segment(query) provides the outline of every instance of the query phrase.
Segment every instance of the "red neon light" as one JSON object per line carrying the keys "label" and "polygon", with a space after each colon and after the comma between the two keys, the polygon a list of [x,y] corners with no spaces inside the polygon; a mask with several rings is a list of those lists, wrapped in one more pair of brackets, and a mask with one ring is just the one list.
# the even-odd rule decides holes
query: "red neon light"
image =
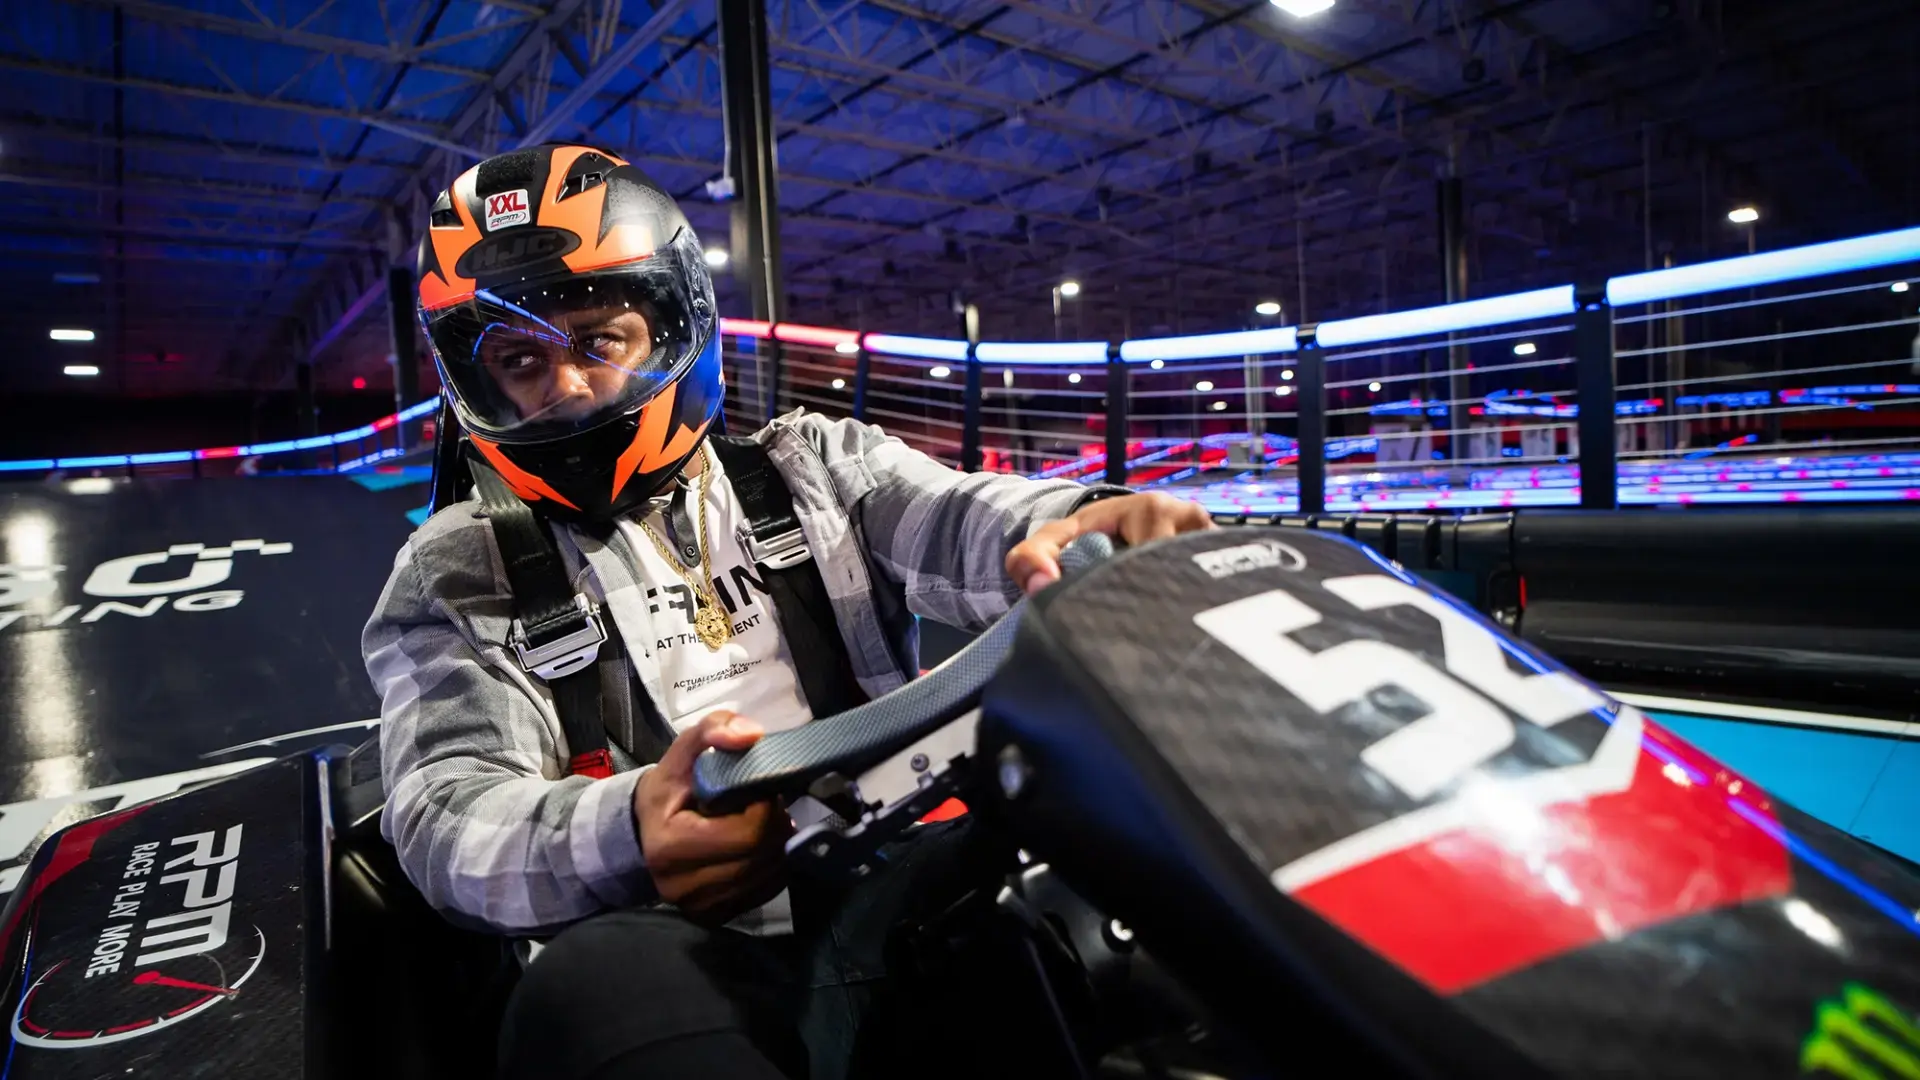
{"label": "red neon light", "polygon": [[396,415],[388,415],[373,422],[371,426],[376,432],[385,430],[394,426],[398,421]]}
{"label": "red neon light", "polygon": [[778,324],[772,328],[774,337],[779,341],[827,347],[848,343],[857,343],[860,335],[855,331],[793,324]]}
{"label": "red neon light", "polygon": [[772,333],[772,325],[762,321],[722,318],[720,321],[722,333],[762,339],[770,337]]}
{"label": "red neon light", "polygon": [[238,456],[241,448],[237,446],[205,449],[198,452],[198,456],[202,459],[231,458]]}

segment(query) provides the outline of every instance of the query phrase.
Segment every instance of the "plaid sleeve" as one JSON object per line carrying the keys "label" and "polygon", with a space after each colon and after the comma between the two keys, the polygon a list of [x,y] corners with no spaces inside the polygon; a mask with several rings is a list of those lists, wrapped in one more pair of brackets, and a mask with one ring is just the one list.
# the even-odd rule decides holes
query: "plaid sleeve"
{"label": "plaid sleeve", "polygon": [[447,604],[448,592],[496,589],[484,571],[494,561],[484,549],[475,560],[474,541],[422,545],[419,533],[396,559],[395,569],[362,636],[365,664],[382,702],[382,763],[387,799],[382,825],[408,876],[435,908],[463,923],[507,934],[545,933],[601,910],[652,899],[631,807],[638,771],[597,779],[564,775],[560,728],[544,686],[537,686],[473,628],[493,618],[504,626],[505,614],[486,615],[484,603],[457,616]]}
{"label": "plaid sleeve", "polygon": [[[1005,613],[1020,596],[1020,586],[1005,573],[1006,555],[1040,524],[1067,516],[1088,500],[1127,489],[1062,480],[1039,481],[1005,474],[960,472],[942,464],[874,426],[851,420],[830,420],[809,416],[812,436],[843,490],[862,491],[855,510],[873,565],[904,589],[909,609],[917,615],[963,629],[980,630]],[[848,472],[857,474],[850,486]]]}

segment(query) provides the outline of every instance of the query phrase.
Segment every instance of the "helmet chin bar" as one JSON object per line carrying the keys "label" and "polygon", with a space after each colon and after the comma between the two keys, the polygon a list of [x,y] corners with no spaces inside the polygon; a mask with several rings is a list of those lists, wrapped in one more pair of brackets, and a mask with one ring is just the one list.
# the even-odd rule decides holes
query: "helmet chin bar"
{"label": "helmet chin bar", "polygon": [[872,858],[880,846],[901,835],[927,813],[959,793],[972,768],[976,753],[975,736],[981,711],[975,707],[853,777],[834,772],[821,777],[788,806],[797,831],[785,846],[791,865],[833,879],[859,878],[870,872]]}

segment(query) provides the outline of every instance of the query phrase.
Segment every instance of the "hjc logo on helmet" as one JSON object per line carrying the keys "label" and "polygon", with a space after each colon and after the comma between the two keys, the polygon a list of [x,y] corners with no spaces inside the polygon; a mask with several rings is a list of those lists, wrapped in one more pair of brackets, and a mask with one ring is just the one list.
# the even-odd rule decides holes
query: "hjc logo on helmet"
{"label": "hjc logo on helmet", "polygon": [[527,189],[518,189],[487,196],[485,220],[486,229],[490,232],[501,228],[528,223],[531,219]]}
{"label": "hjc logo on helmet", "polygon": [[547,227],[531,227],[506,234],[492,236],[480,241],[461,256],[455,268],[457,275],[472,278],[482,278],[560,258],[580,247],[580,238],[570,231]]}

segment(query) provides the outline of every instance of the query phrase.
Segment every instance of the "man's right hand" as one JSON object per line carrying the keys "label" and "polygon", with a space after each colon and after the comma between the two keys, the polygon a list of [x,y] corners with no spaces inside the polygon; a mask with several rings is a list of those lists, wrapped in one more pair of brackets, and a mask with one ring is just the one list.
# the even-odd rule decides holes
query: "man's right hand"
{"label": "man's right hand", "polygon": [[756,803],[733,815],[708,817],[694,806],[693,771],[696,758],[709,747],[733,751],[746,750],[764,734],[759,724],[725,711],[710,714],[677,737],[656,765],[637,781],[633,805],[646,866],[662,898],[701,922],[719,924],[772,899],[784,886],[784,843],[791,833],[791,821],[773,801]]}

